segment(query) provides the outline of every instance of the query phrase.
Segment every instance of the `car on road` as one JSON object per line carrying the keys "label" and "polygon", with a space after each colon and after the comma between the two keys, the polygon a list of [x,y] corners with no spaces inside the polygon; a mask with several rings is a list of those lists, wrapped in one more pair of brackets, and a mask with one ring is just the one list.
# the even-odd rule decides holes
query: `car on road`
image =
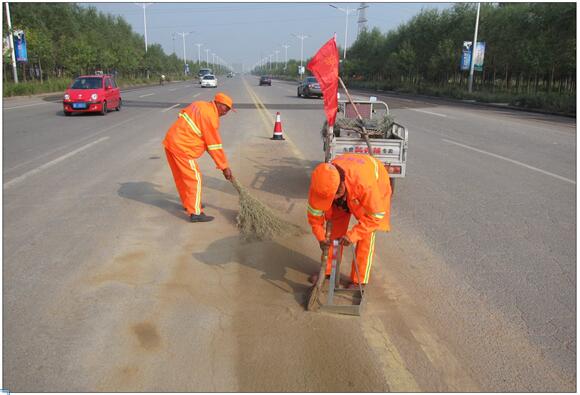
{"label": "car on road", "polygon": [[63,97],[63,110],[65,115],[69,116],[74,113],[98,112],[104,116],[110,109],[121,110],[122,100],[120,91],[113,77],[109,75],[87,75],[77,77],[66,90]]}
{"label": "car on road", "polygon": [[217,88],[218,83],[217,79],[214,75],[209,74],[205,75],[201,78],[201,86],[202,88],[206,87],[210,87]]}
{"label": "car on road", "polygon": [[299,85],[297,89],[297,97],[302,97],[300,96],[307,97],[316,96],[320,98],[323,95],[319,84],[315,77],[310,76],[305,78]]}
{"label": "car on road", "polygon": [[211,69],[207,68],[203,68],[198,71],[199,84],[200,83],[201,85],[202,80],[205,75],[212,75],[213,73]]}
{"label": "car on road", "polygon": [[259,82],[259,86],[266,85],[271,86],[271,78],[268,76],[261,76]]}
{"label": "car on road", "polygon": [[234,74],[231,72],[227,74],[227,78],[233,78]]}

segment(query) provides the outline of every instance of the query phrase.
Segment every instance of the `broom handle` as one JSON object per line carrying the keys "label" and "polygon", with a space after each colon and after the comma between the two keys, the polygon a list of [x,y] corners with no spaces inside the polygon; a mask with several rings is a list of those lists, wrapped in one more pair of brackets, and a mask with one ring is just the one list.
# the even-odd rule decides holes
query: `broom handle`
{"label": "broom handle", "polygon": [[242,189],[240,185],[235,178],[233,178],[230,181],[239,194],[242,194]]}
{"label": "broom handle", "polygon": [[362,135],[367,145],[369,151],[369,155],[374,156],[372,153],[372,148],[368,137],[368,133],[365,127],[363,122],[364,122],[362,117],[359,111],[345,85],[342,79],[339,76],[339,81],[355,111],[359,120],[361,121],[361,125],[360,125],[363,131]]}

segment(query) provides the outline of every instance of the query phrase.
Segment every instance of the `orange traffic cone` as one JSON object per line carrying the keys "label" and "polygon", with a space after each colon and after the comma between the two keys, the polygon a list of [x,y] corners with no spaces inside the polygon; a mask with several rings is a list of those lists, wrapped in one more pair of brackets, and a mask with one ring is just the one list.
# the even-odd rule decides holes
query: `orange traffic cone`
{"label": "orange traffic cone", "polygon": [[276,119],[274,127],[273,136],[271,140],[285,140],[283,136],[280,112],[276,112]]}

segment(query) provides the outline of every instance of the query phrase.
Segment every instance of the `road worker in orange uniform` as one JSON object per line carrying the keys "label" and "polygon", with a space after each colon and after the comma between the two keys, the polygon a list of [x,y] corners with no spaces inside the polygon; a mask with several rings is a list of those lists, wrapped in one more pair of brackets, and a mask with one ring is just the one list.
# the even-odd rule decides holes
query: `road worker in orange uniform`
{"label": "road worker in orange uniform", "polygon": [[202,211],[202,176],[196,161],[207,150],[218,168],[222,171],[224,176],[228,181],[232,180],[233,176],[226,157],[219,132],[219,118],[225,115],[232,109],[233,103],[232,99],[224,93],[217,93],[212,102],[198,101],[192,103],[178,114],[178,118],[168,131],[163,142],[168,162],[183,206],[190,218],[191,222],[209,222],[215,218],[207,215]]}
{"label": "road worker in orange uniform", "polygon": [[[369,155],[348,153],[337,157],[331,162],[318,165],[312,174],[311,183],[309,192],[307,217],[313,233],[320,244],[321,249],[328,245],[329,250],[326,274],[330,276],[333,252],[332,240],[340,239],[339,252],[342,257],[343,247],[356,243],[356,255],[352,264],[350,277],[351,281],[350,287],[358,287],[360,275],[360,285],[368,284],[375,246],[375,235],[377,231],[390,231],[390,210],[391,190],[388,172],[380,161]],[[325,239],[325,221],[331,221],[332,226],[330,240]],[[348,230],[351,213],[359,221],[352,229]],[[318,272],[310,277],[310,282],[317,283]],[[354,264],[358,267],[358,277]]]}

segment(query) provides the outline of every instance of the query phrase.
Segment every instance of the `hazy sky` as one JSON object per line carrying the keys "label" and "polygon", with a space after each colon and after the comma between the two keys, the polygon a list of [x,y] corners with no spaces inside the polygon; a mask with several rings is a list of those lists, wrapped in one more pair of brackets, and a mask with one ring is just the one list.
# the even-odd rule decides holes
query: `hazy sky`
{"label": "hazy sky", "polygon": [[[203,61],[206,57],[205,49],[209,49],[209,59],[211,63],[213,52],[230,64],[244,64],[246,71],[262,58],[272,54],[275,61],[275,50],[279,50],[278,61],[284,61],[285,53],[284,44],[290,45],[288,52],[288,59],[300,59],[300,49],[301,41],[291,34],[304,34],[310,36],[304,40],[304,59],[309,57],[336,32],[339,45],[344,46],[346,14],[328,5],[333,4],[341,8],[357,9],[361,3],[245,3],[240,2],[224,3],[165,3],[149,3],[146,9],[148,44],[159,43],[167,54],[174,52],[181,58],[183,57],[183,40],[179,34],[173,41],[172,33],[194,31],[185,37],[185,50],[187,59],[197,61],[198,57],[198,48],[194,43],[201,43],[201,57]],[[434,8],[441,9],[450,7],[453,3],[378,3],[368,2],[366,12],[368,28],[378,27],[383,33],[395,29],[415,15],[423,8]],[[96,7],[99,11],[122,16],[132,26],[134,31],[140,34],[144,34],[143,9],[140,3],[81,3]],[[355,11],[349,14],[348,45],[351,45],[356,38],[359,14]]]}

